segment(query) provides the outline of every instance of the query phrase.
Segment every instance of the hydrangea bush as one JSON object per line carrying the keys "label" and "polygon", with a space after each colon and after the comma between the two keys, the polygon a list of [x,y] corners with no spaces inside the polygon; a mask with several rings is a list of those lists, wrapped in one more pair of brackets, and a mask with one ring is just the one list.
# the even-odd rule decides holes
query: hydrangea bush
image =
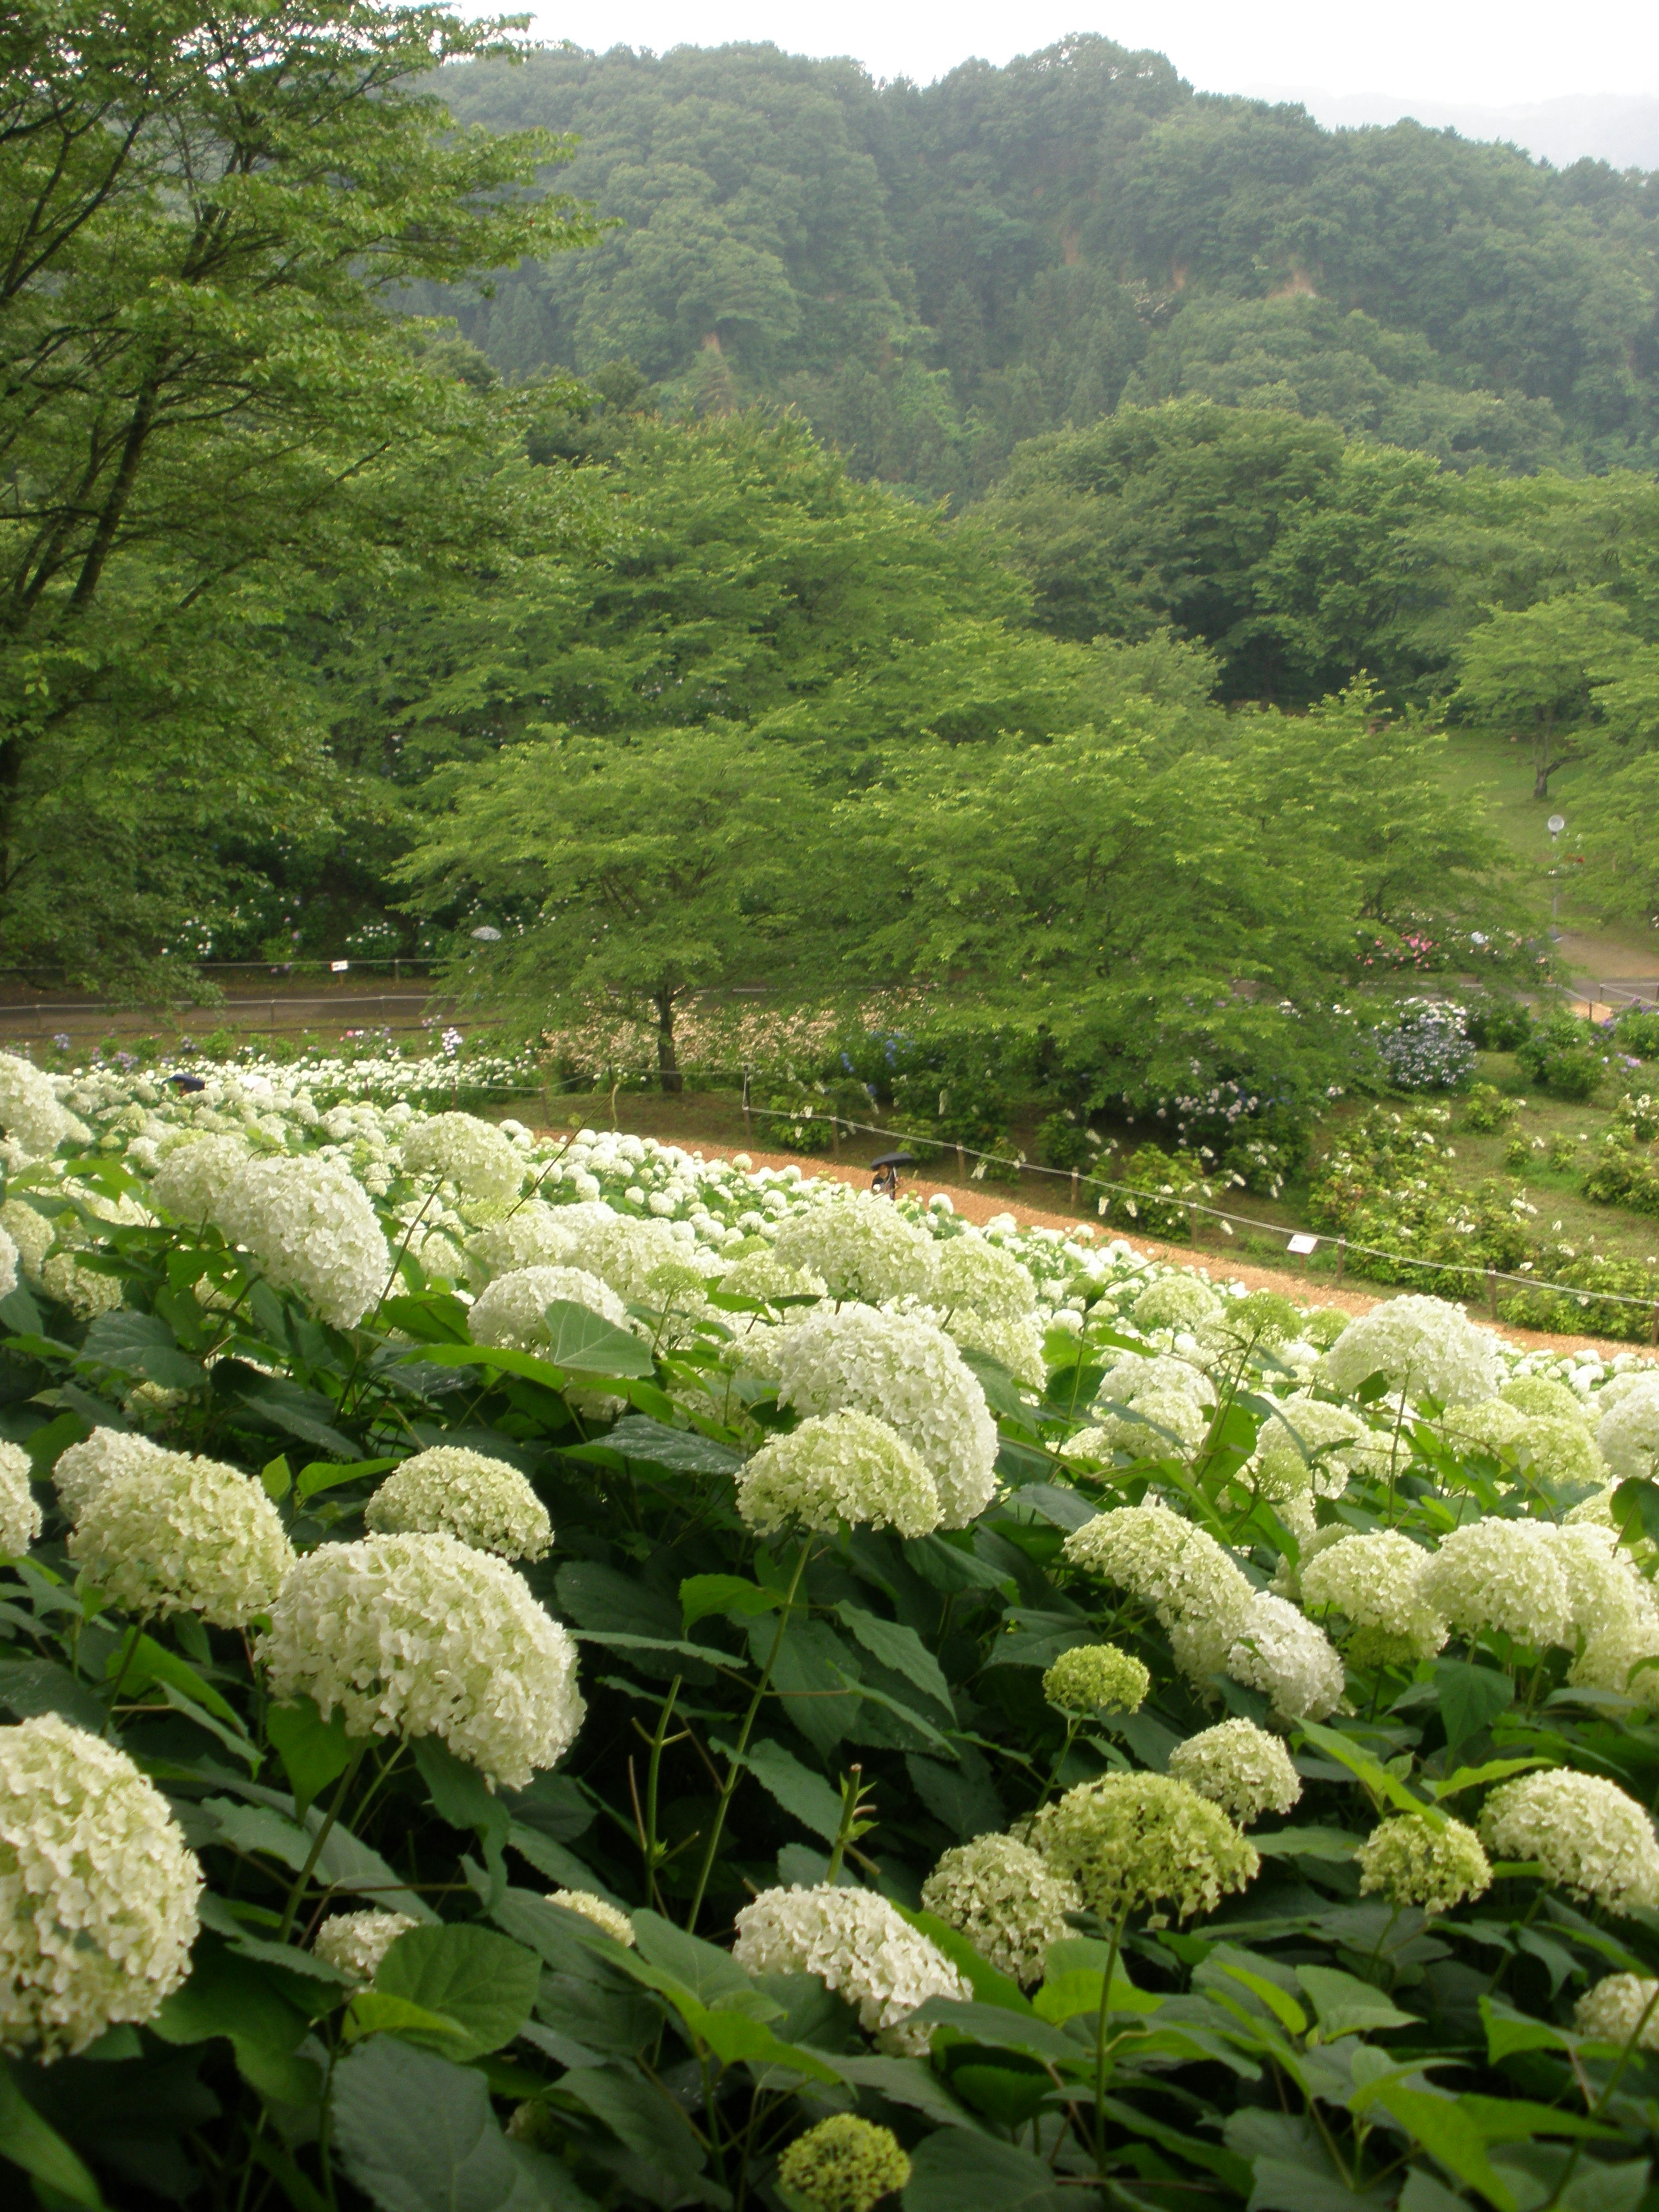
{"label": "hydrangea bush", "polygon": [[1637,1358],[1522,1352],[1439,1299],[1405,1297],[1358,1321],[1153,1264],[1118,1238],[963,1224],[942,1197],[881,1208],[811,1181],[592,1130],[558,1139],[296,1066],[223,1070],[189,1097],[106,1069],[55,1079],[0,1057],[0,2151],[48,2207],[548,2205],[558,2212],[1003,2204],[1578,2208],[1642,2203],[1659,2106],[1659,1844],[1650,1813],[1659,1692],[1659,1375]]}

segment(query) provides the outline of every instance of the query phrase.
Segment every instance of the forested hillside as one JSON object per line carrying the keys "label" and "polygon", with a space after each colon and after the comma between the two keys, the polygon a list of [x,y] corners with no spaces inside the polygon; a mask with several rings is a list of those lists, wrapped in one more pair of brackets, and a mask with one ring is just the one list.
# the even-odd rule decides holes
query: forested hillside
{"label": "forested hillside", "polygon": [[1121,403],[1188,397],[1282,407],[1464,466],[1483,459],[1509,470],[1651,465],[1659,436],[1659,180],[1585,161],[1558,173],[1515,151],[1407,124],[1329,132],[1298,108],[1194,94],[1164,58],[1085,36],[1000,68],[970,62],[933,86],[876,85],[856,64],[792,58],[769,46],[535,54],[523,68],[471,61],[446,71],[445,94],[459,118],[500,131],[542,125],[580,140],[560,181],[616,224],[586,250],[507,272],[492,300],[448,294],[466,332],[509,378],[629,360],[671,403],[702,410],[759,398],[791,399],[862,473],[963,497],[985,490],[1021,439],[1098,420]]}

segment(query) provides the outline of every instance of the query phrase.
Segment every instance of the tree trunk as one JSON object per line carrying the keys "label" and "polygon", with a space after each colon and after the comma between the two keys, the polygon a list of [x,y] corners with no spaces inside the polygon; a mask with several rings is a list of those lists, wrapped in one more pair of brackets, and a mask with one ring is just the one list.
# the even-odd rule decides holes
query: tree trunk
{"label": "tree trunk", "polygon": [[1551,716],[1540,724],[1535,723],[1534,747],[1534,800],[1544,801],[1548,798],[1548,780],[1553,765],[1551,757],[1554,720]]}
{"label": "tree trunk", "polygon": [[672,993],[664,991],[655,994],[654,1002],[658,1013],[658,1054],[660,1091],[665,1094],[678,1094],[684,1091],[683,1077],[678,1067],[673,1024],[673,1000]]}

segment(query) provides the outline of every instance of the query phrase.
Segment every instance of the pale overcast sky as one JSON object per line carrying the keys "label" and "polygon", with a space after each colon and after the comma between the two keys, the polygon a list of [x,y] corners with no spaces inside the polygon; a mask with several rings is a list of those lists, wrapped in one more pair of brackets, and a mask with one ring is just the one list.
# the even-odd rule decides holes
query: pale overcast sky
{"label": "pale overcast sky", "polygon": [[1017,8],[981,0],[877,4],[875,0],[793,0],[787,7],[762,0],[590,0],[568,10],[519,0],[535,8],[538,35],[601,50],[618,43],[663,51],[678,44],[715,45],[732,40],[769,40],[793,52],[855,55],[878,76],[932,80],[972,55],[1000,64],[1078,30],[1101,33],[1127,46],[1161,50],[1199,89],[1231,92],[1383,94],[1501,105],[1581,94],[1659,94],[1659,8],[1653,0],[1387,0],[1381,6],[1334,5],[1325,0],[1032,0]]}

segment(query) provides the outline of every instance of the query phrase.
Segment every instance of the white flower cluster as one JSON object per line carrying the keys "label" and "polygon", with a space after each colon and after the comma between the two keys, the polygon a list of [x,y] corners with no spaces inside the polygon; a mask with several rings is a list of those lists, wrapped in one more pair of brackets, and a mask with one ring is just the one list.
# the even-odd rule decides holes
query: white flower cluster
{"label": "white flower cluster", "polygon": [[1279,1401],[1263,1424],[1244,1480],[1254,1477],[1268,1499],[1285,1500],[1306,1493],[1327,1498],[1340,1497],[1352,1478],[1386,1473],[1389,1450],[1389,1438],[1373,1431],[1357,1411],[1299,1391]]}
{"label": "white flower cluster", "polygon": [[1170,1632],[1178,1663],[1194,1679],[1203,1680],[1221,1668],[1247,1617],[1252,1597],[1251,1584],[1212,1537],[1159,1503],[1110,1509],[1071,1533],[1062,1548],[1067,1563],[1126,1590],[1152,1608],[1161,1626]]}
{"label": "white flower cluster", "polygon": [[211,1217],[228,1242],[247,1249],[273,1288],[295,1290],[321,1319],[342,1328],[356,1326],[383,1295],[390,1278],[391,1255],[371,1200],[362,1185],[342,1163],[312,1155],[305,1158],[273,1157],[250,1160],[222,1193]]}
{"label": "white flower cluster", "polygon": [[492,1784],[522,1789],[536,1771],[554,1765],[574,1740],[586,1711],[576,1684],[576,1646],[567,1631],[537,1604],[522,1582],[501,1559],[436,1534],[373,1536],[356,1543],[325,1545],[299,1560],[282,1589],[258,1647],[275,1700],[309,1696],[325,1717],[340,1709],[349,1735],[441,1736],[458,1756],[477,1765]]}
{"label": "white flower cluster", "polygon": [[922,1907],[963,1934],[981,1957],[1003,1974],[1028,1984],[1042,1979],[1048,1946],[1073,1933],[1065,1915],[1081,1910],[1082,1899],[1074,1881],[1055,1871],[1038,1852],[1007,1834],[990,1833],[946,1851],[922,1886]]}
{"label": "white flower cluster", "polygon": [[151,1447],[99,1484],[79,1514],[66,1546],[70,1555],[112,1604],[141,1619],[191,1611],[216,1626],[240,1627],[269,1611],[295,1559],[272,1502],[258,1482],[224,1463]]}
{"label": "white flower cluster", "polygon": [[1036,1303],[1036,1286],[1030,1273],[1012,1253],[993,1243],[976,1229],[966,1228],[960,1234],[941,1240],[934,1249],[934,1261],[928,1296],[933,1304],[951,1314],[962,1308],[993,1321],[1015,1324],[1030,1315]]}
{"label": "white flower cluster", "polygon": [[1227,1656],[1227,1672],[1237,1680],[1269,1695],[1274,1717],[1287,1722],[1324,1719],[1341,1701],[1346,1689],[1346,1670],[1323,1632],[1288,1601],[1267,1592],[1254,1594]]}
{"label": "white flower cluster", "polygon": [[1493,1856],[1508,1863],[1537,1863],[1545,1879],[1618,1915],[1659,1905],[1659,1848],[1651,1819],[1644,1808],[1616,1784],[1601,1778],[1562,1770],[1532,1772],[1499,1785],[1487,1799],[1480,1824],[1480,1838]]}
{"label": "white flower cluster", "polygon": [[79,2052],[115,2023],[143,2023],[185,1978],[197,1929],[201,1873],[164,1796],[123,1753],[51,1714],[0,1729],[0,2051],[47,2062]]}
{"label": "white flower cluster", "polygon": [[495,1279],[479,1296],[468,1315],[468,1331],[475,1343],[490,1347],[530,1352],[546,1352],[551,1341],[546,1317],[546,1307],[558,1301],[583,1306],[618,1328],[631,1329],[635,1327],[620,1297],[597,1276],[576,1267],[538,1266],[512,1271]]}
{"label": "white flower cluster", "polygon": [[1218,1806],[1242,1827],[1249,1826],[1267,1812],[1288,1813],[1301,1798],[1302,1784],[1283,1741],[1245,1718],[1232,1718],[1202,1731],[1174,1747],[1169,1757],[1169,1774]]}
{"label": "white flower cluster", "polygon": [[416,1178],[433,1178],[453,1184],[465,1199],[478,1203],[503,1205],[520,1195],[526,1168],[526,1158],[495,1125],[465,1113],[450,1111],[413,1124],[402,1146],[404,1170]]}
{"label": "white flower cluster", "polygon": [[53,1480],[64,1510],[72,1522],[79,1520],[99,1491],[111,1478],[141,1466],[170,1463],[175,1456],[139,1434],[98,1427],[84,1440],[62,1451],[53,1467]]}
{"label": "white flower cluster", "polygon": [[1624,1390],[1601,1419],[1595,1437],[1609,1474],[1614,1481],[1639,1478],[1652,1480],[1659,1468],[1659,1371]]}
{"label": "white flower cluster", "polygon": [[738,1912],[732,1957],[752,1973],[811,1973],[857,2008],[861,2026],[876,2038],[879,2049],[899,2055],[925,2056],[931,2041],[931,2027],[905,2026],[911,2014],[934,1996],[966,2002],[971,1989],[955,1966],[926,1937],[910,1926],[887,1899],[866,1889],[826,1885],[768,1889]]}
{"label": "white flower cluster", "polygon": [[935,1249],[933,1240],[888,1202],[860,1192],[799,1212],[780,1227],[774,1247],[782,1265],[820,1277],[832,1299],[875,1304],[911,1295],[939,1303],[934,1289]]}
{"label": "white flower cluster", "polygon": [[1568,1641],[1572,1614],[1567,1584],[1557,1551],[1540,1523],[1487,1517],[1450,1531],[1422,1570],[1419,1587],[1422,1602],[1460,1633],[1472,1638],[1487,1631],[1504,1634],[1518,1644],[1540,1648]]}
{"label": "white flower cluster", "polygon": [[1337,1540],[1304,1561],[1299,1576],[1304,1606],[1317,1612],[1328,1609],[1344,1616],[1352,1632],[1346,1646],[1355,1664],[1412,1662],[1433,1656],[1443,1646],[1449,1632],[1447,1621],[1423,1599],[1421,1584],[1431,1555],[1398,1531],[1340,1532]]}
{"label": "white flower cluster", "polygon": [[364,1509],[365,1526],[377,1533],[445,1533],[474,1548],[510,1559],[544,1558],[551,1545],[553,1534],[549,1513],[525,1476],[508,1464],[459,1446],[435,1446],[410,1456],[380,1485]]}
{"label": "white flower cluster", "polygon": [[737,1509],[748,1527],[769,1534],[788,1524],[831,1534],[841,1523],[892,1526],[905,1538],[926,1535],[939,1526],[943,1510],[934,1479],[915,1453],[888,1424],[863,1413],[848,1411],[805,1419],[794,1431],[771,1439],[744,1464],[737,1478]]}
{"label": "white flower cluster", "polygon": [[372,1982],[387,1951],[398,1937],[418,1924],[410,1916],[374,1908],[333,1915],[321,1922],[312,1945],[317,1957],[340,1972]]}
{"label": "white flower cluster", "polygon": [[965,1527],[982,1512],[993,1495],[999,1438],[981,1387],[948,1336],[938,1327],[916,1316],[880,1313],[865,1305],[849,1304],[835,1312],[813,1312],[786,1333],[777,1352],[781,1402],[811,1416],[850,1410],[865,1413],[885,1423],[912,1449],[934,1480],[946,1528]]}
{"label": "white flower cluster", "polygon": [[1622,1972],[1602,1978],[1579,1999],[1575,2008],[1575,2026],[1580,2034],[1593,2040],[1621,2047],[1633,2044],[1644,2051],[1659,2050],[1659,1981]]}
{"label": "white flower cluster", "polygon": [[561,1888],[547,1893],[546,1902],[579,1914],[626,1948],[635,1948],[638,1942],[635,1930],[629,1914],[592,1892]]}
{"label": "white flower cluster", "polygon": [[0,1441],[0,1559],[20,1558],[41,1533],[43,1516],[31,1489],[32,1465],[27,1454],[19,1445]]}
{"label": "white flower cluster", "polygon": [[216,1134],[191,1132],[173,1141],[162,1157],[147,1192],[148,1201],[155,1208],[196,1228],[213,1218],[223,1198],[250,1159],[249,1146],[241,1134]]}
{"label": "white flower cluster", "polygon": [[1215,1318],[1222,1312],[1222,1301],[1210,1286],[1196,1276],[1170,1273],[1152,1283],[1134,1299],[1129,1312],[1137,1327],[1150,1333],[1193,1331]]}
{"label": "white flower cluster", "polygon": [[1492,1333],[1470,1322],[1461,1309],[1435,1297],[1407,1295],[1388,1300],[1349,1324],[1321,1362],[1322,1378],[1340,1391],[1352,1391],[1374,1373],[1382,1372],[1393,1388],[1417,1399],[1433,1398],[1443,1405],[1478,1401],[1493,1395],[1505,1376],[1498,1341]]}
{"label": "white flower cluster", "polygon": [[49,1157],[66,1138],[88,1134],[84,1126],[66,1109],[52,1079],[27,1060],[12,1054],[0,1052],[0,1127],[27,1158]]}

